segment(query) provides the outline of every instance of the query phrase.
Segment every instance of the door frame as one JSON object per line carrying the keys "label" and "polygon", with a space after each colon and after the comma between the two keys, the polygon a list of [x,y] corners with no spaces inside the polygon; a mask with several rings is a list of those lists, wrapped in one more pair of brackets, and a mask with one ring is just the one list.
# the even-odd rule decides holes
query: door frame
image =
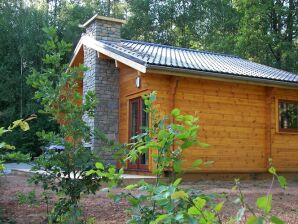
{"label": "door frame", "polygon": [[[131,131],[131,121],[132,117],[131,114],[132,108],[132,104],[133,102],[137,102],[138,106],[137,104],[137,131],[138,135],[141,131],[142,123],[142,113],[144,109],[143,106],[143,100],[141,96],[137,96],[128,100],[128,141],[129,143],[132,136],[133,138]],[[147,153],[148,158],[147,159],[147,164],[144,164],[140,163],[140,158],[139,158],[133,163],[127,162],[127,170],[136,171],[149,171],[149,150]]]}

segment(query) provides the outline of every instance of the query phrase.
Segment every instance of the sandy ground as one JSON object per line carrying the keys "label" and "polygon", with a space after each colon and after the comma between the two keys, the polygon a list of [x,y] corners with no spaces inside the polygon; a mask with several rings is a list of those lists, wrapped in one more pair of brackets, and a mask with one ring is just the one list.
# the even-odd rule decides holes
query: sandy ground
{"label": "sandy ground", "polygon": [[[41,202],[40,196],[42,192],[41,188],[27,183],[25,176],[15,175],[8,175],[0,178],[0,207],[2,210],[1,214],[4,219],[4,223],[8,223],[9,220],[24,224],[44,223],[47,208],[45,204]],[[83,204],[86,215],[90,217],[91,216],[96,218],[96,223],[105,223],[109,224],[116,223],[125,223],[128,217],[125,211],[127,205],[125,202],[115,203],[106,197],[105,192],[99,192],[95,195],[91,195],[83,199]],[[298,181],[290,181],[288,189],[284,191],[278,187],[277,182],[273,187],[273,213],[281,218],[287,223],[295,224],[298,223]],[[225,199],[226,201],[223,212],[223,219],[229,216],[236,216],[238,205],[233,204],[233,200],[237,197],[235,193],[230,190],[233,185],[232,181],[203,181],[196,183],[184,183],[184,188],[199,189],[207,193],[218,193],[226,195]],[[266,193],[270,184],[270,181],[242,181],[242,189],[246,196],[248,203],[253,207],[257,197]],[[35,190],[39,203],[35,205],[19,204],[17,197],[18,192],[27,193],[33,190]],[[120,192],[121,188],[116,190]]]}

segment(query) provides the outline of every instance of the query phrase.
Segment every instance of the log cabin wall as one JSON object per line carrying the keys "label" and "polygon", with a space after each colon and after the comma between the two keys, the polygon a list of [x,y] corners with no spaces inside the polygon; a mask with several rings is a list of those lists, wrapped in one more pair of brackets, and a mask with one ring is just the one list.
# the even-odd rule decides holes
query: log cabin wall
{"label": "log cabin wall", "polygon": [[[212,166],[203,168],[200,172],[226,172],[230,173],[241,172],[245,173],[258,172],[266,172],[268,165],[268,158],[272,158],[277,169],[281,171],[298,171],[298,134],[278,133],[277,124],[278,120],[277,111],[277,99],[285,99],[298,100],[298,90],[287,89],[221,81],[153,74],[141,74],[123,64],[120,68],[120,97],[119,102],[120,106],[119,123],[119,141],[123,143],[128,141],[128,104],[129,100],[154,90],[157,91],[157,106],[163,115],[170,113],[171,109],[175,107],[181,109],[182,113],[197,114],[200,119],[200,141],[210,144],[208,148],[193,147],[185,151],[183,158],[183,167],[186,172],[198,172],[191,168],[191,163],[197,159],[210,160],[215,162]],[[135,78],[141,76],[141,87],[137,88],[135,84]],[[149,170],[152,171],[153,167],[152,159],[149,159]]]}
{"label": "log cabin wall", "polygon": [[278,100],[289,100],[298,101],[298,90],[278,88],[274,88],[272,92],[271,103],[271,132],[272,140],[271,138],[272,143],[271,154],[273,161],[274,165],[278,168],[278,170],[287,172],[292,171],[298,171],[298,133],[293,133],[289,132],[287,133],[279,132],[278,125]]}
{"label": "log cabin wall", "polygon": [[209,144],[210,146],[204,149],[196,147],[185,152],[184,157],[189,162],[185,163],[185,168],[189,170],[191,163],[190,158],[199,158],[214,161],[214,163],[211,167],[203,168],[203,171],[230,172],[257,172],[265,170],[267,161],[265,157],[265,152],[266,146],[265,141],[266,137],[265,133],[266,121],[265,87],[209,80],[182,78],[179,82],[177,90],[176,101],[176,107],[181,108],[184,113],[192,114],[197,112],[200,119],[200,140]]}
{"label": "log cabin wall", "polygon": [[[127,143],[129,140],[129,100],[139,97],[154,90],[156,90],[158,93],[156,104],[162,115],[167,115],[170,111],[170,101],[169,103],[171,82],[170,83],[171,77],[169,76],[160,76],[145,74],[139,74],[137,71],[126,66],[120,65],[119,90],[119,106],[120,110],[119,117],[119,143]],[[149,162],[148,166],[150,171],[152,171],[153,167],[152,159],[150,155],[153,152],[149,152]],[[135,81],[138,76],[141,78],[141,87],[137,89]]]}

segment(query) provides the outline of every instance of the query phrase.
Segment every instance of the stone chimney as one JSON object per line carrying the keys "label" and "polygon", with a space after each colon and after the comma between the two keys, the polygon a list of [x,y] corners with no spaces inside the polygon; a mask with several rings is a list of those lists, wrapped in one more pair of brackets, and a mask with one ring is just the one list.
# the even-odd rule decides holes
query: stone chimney
{"label": "stone chimney", "polygon": [[[84,74],[83,85],[83,94],[90,90],[95,91],[97,99],[99,103],[96,109],[94,119],[87,116],[83,117],[93,131],[95,127],[101,130],[110,139],[118,141],[119,102],[119,74],[118,70],[115,66],[114,60],[104,59],[100,58],[95,50],[88,48],[84,46],[84,64],[90,69]],[[95,15],[82,26],[87,30],[85,34],[97,40],[120,41],[120,30],[122,25],[125,21],[117,19]],[[112,157],[113,153],[108,151],[101,146],[101,142],[93,138],[90,143],[90,147],[94,150],[98,151],[104,162],[115,164],[115,162]]]}

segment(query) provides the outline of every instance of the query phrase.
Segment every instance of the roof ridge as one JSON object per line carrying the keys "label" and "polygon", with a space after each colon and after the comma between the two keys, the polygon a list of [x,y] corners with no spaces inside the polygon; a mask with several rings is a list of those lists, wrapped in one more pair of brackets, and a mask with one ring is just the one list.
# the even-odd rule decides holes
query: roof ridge
{"label": "roof ridge", "polygon": [[183,50],[187,51],[194,52],[204,53],[212,55],[217,55],[236,58],[243,59],[240,56],[228,54],[207,51],[194,49],[182,47],[178,47],[176,46],[163,44],[148,42],[136,40],[133,40],[121,39],[121,42],[136,43],[147,44],[147,45],[163,47],[167,48]]}

